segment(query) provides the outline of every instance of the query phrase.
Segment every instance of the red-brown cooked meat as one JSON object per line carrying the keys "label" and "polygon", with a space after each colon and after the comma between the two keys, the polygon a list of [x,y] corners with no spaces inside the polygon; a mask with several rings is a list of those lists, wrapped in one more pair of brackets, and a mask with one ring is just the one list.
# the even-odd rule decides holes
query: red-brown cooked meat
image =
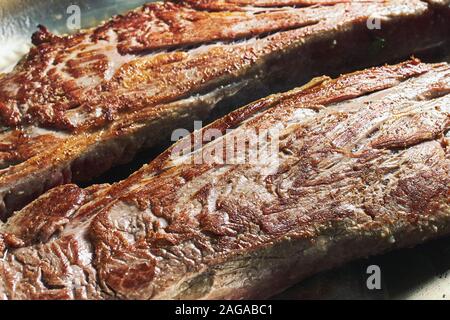
{"label": "red-brown cooked meat", "polygon": [[[192,127],[193,119],[206,119],[214,108],[223,109],[245,103],[274,91],[304,83],[316,75],[335,74],[408,56],[414,52],[440,45],[448,39],[450,34],[448,1],[393,0],[389,1],[212,1],[172,1],[153,3],[121,16],[116,17],[99,27],[70,36],[54,36],[43,27],[32,38],[36,45],[16,69],[0,78],[0,122],[2,129],[0,136],[0,218],[4,219],[49,188],[64,183],[89,179],[117,164],[129,161],[139,149],[168,141],[173,128]],[[366,24],[374,18],[380,18],[382,29],[369,29]]]}
{"label": "red-brown cooked meat", "polygon": [[[84,190],[72,185],[62,186],[52,190],[14,215],[0,230],[0,297],[7,299],[164,299],[259,298],[271,296],[312,274],[357,258],[415,244],[450,233],[450,120],[450,66],[446,64],[424,64],[414,59],[398,65],[381,67],[342,76],[335,80],[320,78],[301,88],[257,101],[215,122],[194,136],[200,138],[215,129],[225,135],[186,155],[175,153],[190,145],[193,136],[184,139],[126,180],[111,186],[105,185]],[[222,163],[219,156],[227,138],[246,138],[252,130],[261,131],[270,129],[279,132],[276,155],[258,163],[247,162]],[[194,155],[213,160],[195,164],[189,160]],[[248,158],[250,148],[236,149],[243,160]]]}

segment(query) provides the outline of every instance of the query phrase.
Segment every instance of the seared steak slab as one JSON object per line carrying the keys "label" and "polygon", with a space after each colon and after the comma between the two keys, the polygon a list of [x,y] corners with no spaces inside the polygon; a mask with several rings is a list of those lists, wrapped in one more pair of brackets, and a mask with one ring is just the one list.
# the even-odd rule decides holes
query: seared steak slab
{"label": "seared steak slab", "polygon": [[[426,64],[413,60],[398,65],[375,68],[342,76],[335,80],[320,78],[299,89],[260,100],[234,112],[178,143],[129,178],[112,186],[104,185],[83,190],[73,185],[57,187],[33,202],[9,219],[0,232],[0,296],[5,299],[48,298],[75,299],[160,299],[261,298],[270,296],[312,274],[357,258],[415,244],[450,233],[450,64]],[[221,142],[229,136],[244,138],[252,130],[262,131],[275,128],[279,133],[276,161],[230,163],[220,161]],[[218,138],[191,153],[181,154],[195,139],[214,131],[224,133],[223,139]],[[200,155],[205,159],[212,154],[213,161],[194,163],[191,156]],[[236,149],[247,158],[249,150]]]}
{"label": "seared steak slab", "polygon": [[[129,161],[139,149],[156,145],[167,139],[173,128],[191,126],[193,119],[206,119],[214,107],[225,108],[232,101],[236,107],[236,99],[244,104],[273,91],[305,82],[316,75],[335,73],[405,57],[416,51],[439,45],[450,38],[448,1],[395,0],[391,1],[303,1],[220,1],[172,1],[153,3],[107,22],[97,28],[62,37],[50,34],[43,26],[32,38],[36,46],[13,72],[0,77],[0,169],[0,218],[4,219],[17,209],[55,185],[92,178],[116,164]],[[378,26],[374,19],[379,19],[381,28],[370,29],[368,25]]]}

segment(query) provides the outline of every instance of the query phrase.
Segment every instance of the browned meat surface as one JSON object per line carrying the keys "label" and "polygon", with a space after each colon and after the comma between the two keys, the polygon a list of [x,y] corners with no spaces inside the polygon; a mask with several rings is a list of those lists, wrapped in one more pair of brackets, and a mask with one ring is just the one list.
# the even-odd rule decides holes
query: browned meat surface
{"label": "browned meat surface", "polygon": [[[139,149],[165,142],[174,128],[191,126],[194,119],[207,119],[213,108],[226,109],[231,105],[237,106],[236,99],[243,104],[274,91],[308,81],[312,76],[339,72],[372,65],[407,56],[416,51],[440,45],[450,37],[448,1],[395,0],[391,1],[225,1],[211,0],[207,1],[171,1],[149,4],[125,15],[116,17],[99,27],[70,36],[59,37],[51,34],[43,27],[32,37],[36,46],[14,71],[0,78],[0,218],[4,219],[49,188],[64,183],[89,179],[117,164],[129,161]],[[376,17],[381,20],[381,29],[369,30],[367,21]]]}
{"label": "browned meat surface", "polygon": [[[446,64],[424,64],[414,60],[397,65],[381,67],[342,76],[335,80],[319,78],[302,88],[260,100],[234,112],[180,142],[126,180],[111,186],[104,185],[83,190],[71,184],[53,189],[14,215],[0,230],[0,297],[7,299],[60,299],[260,298],[270,296],[312,274],[353,259],[415,244],[450,233],[450,66]],[[251,148],[236,149],[236,162],[221,161],[224,141],[251,141],[251,132],[279,132],[276,152],[262,161],[250,162]],[[214,130],[226,135],[204,144],[202,148],[183,154],[195,139],[207,138]]]}

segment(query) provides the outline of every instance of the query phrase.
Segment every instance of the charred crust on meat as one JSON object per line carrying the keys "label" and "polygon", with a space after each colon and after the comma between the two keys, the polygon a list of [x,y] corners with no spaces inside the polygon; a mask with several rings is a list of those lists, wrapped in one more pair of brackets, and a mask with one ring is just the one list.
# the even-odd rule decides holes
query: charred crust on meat
{"label": "charred crust on meat", "polygon": [[32,43],[36,46],[43,45],[41,44],[54,42],[60,38],[49,31],[48,28],[42,25],[38,25],[38,31],[34,32],[32,36]]}
{"label": "charred crust on meat", "polygon": [[[73,185],[63,186],[42,196],[8,220],[0,229],[0,241],[5,257],[0,263],[0,267],[7,271],[0,280],[0,288],[8,297],[27,298],[115,298],[138,299],[165,298],[243,298],[266,297],[275,292],[263,285],[276,274],[280,277],[279,290],[320,270],[352,259],[382,252],[397,247],[410,246],[450,232],[449,193],[450,180],[448,151],[441,143],[448,129],[447,107],[450,94],[445,94],[450,72],[449,64],[426,64],[414,59],[397,65],[379,67],[344,75],[336,79],[319,79],[304,87],[256,101],[212,123],[199,132],[214,128],[226,134],[228,128],[234,128],[233,133],[245,135],[248,128],[258,129],[273,126],[282,127],[280,144],[290,150],[280,154],[280,166],[212,163],[195,164],[171,157],[172,147],[129,178],[114,185],[83,190]],[[201,152],[214,148],[215,140],[203,146]],[[73,283],[83,283],[83,290],[77,291]]]}

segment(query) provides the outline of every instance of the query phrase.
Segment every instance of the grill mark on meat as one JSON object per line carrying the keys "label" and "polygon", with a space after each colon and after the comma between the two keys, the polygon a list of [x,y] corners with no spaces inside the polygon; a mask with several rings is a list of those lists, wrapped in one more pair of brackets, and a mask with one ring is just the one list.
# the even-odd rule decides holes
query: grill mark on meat
{"label": "grill mark on meat", "polygon": [[[378,136],[371,134],[370,126],[360,125],[339,149],[333,145],[342,133],[333,129],[344,123],[372,122],[372,110],[368,105],[377,105],[377,112],[389,112],[388,119],[395,119],[410,104],[408,113],[420,115],[425,110],[449,114],[444,108],[437,110],[432,107],[434,103],[445,104],[448,94],[432,100],[415,99],[450,77],[448,64],[426,65],[415,60],[400,65],[382,67],[340,77],[336,80],[321,79],[304,88],[258,101],[217,121],[206,128],[235,128],[234,133],[245,135],[245,129],[281,125],[287,131],[280,143],[288,141],[292,152],[282,157],[278,168],[270,164],[263,165],[191,164],[170,159],[170,154],[177,144],[128,179],[115,185],[83,190],[71,185],[53,190],[18,213],[0,228],[0,244],[4,258],[0,262],[0,295],[6,298],[166,298],[243,298],[260,297],[258,288],[273,274],[282,271],[280,290],[314,272],[362,256],[379,253],[391,248],[413,245],[426,239],[449,233],[450,207],[448,200],[450,181],[448,150],[442,146],[441,138],[421,135],[421,140],[412,143],[400,133],[398,140],[406,139],[403,149],[395,153],[386,146],[371,146]],[[55,196],[68,198],[61,211],[56,207],[55,216],[67,216],[69,220],[58,234],[50,238],[39,236],[40,222],[52,224],[51,215],[40,209]],[[433,131],[426,118],[419,116],[411,131]],[[85,278],[90,291],[75,294],[75,284]],[[90,259],[76,260],[81,255],[76,244],[89,250]],[[87,280],[85,274],[69,272],[77,266],[96,276]],[[387,85],[381,90],[377,78],[384,77]],[[356,152],[348,150],[355,142],[362,144]],[[387,126],[378,126],[379,135],[390,130]],[[220,141],[216,140],[203,147],[205,152]],[[444,117],[436,117],[442,128],[447,122]],[[265,295],[274,294],[273,288],[263,288]],[[19,228],[36,231],[22,235]],[[42,272],[43,286],[35,281]],[[6,240],[9,233],[20,241]],[[311,113],[298,113],[297,110],[316,110]],[[71,254],[66,250],[68,243],[72,243]],[[337,109],[347,117],[338,116]],[[321,109],[312,108],[317,102]]]}

